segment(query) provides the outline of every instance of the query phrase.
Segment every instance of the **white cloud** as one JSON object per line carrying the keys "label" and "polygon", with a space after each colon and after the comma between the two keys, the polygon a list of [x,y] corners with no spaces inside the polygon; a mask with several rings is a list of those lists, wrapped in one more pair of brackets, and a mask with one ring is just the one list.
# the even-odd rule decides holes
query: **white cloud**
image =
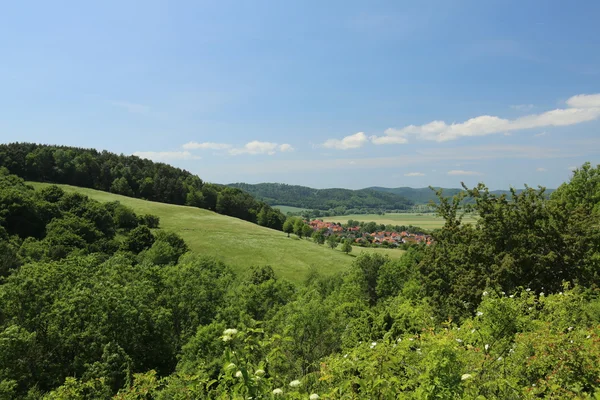
{"label": "white cloud", "polygon": [[294,151],[294,148],[289,144],[281,144],[283,145],[279,145],[279,151],[284,152],[290,152]]}
{"label": "white cloud", "polygon": [[474,171],[458,170],[450,170],[452,171],[448,171],[447,174],[453,176],[478,176],[483,175],[482,173]]}
{"label": "white cloud", "polygon": [[521,104],[517,105],[511,105],[510,108],[520,111],[528,111],[534,108],[534,105],[532,104]]}
{"label": "white cloud", "polygon": [[583,94],[577,95],[572,97],[568,99],[566,103],[571,107],[576,108],[600,108],[600,94],[592,94],[590,95]]}
{"label": "white cloud", "polygon": [[546,135],[548,133],[544,132],[541,132],[536,134],[532,135],[535,137],[542,137]]}
{"label": "white cloud", "polygon": [[537,170],[535,171],[540,172],[545,172],[548,170],[545,168],[539,167],[535,169]]}
{"label": "white cloud", "polygon": [[409,125],[402,128],[388,128],[381,137],[373,136],[370,138],[374,144],[397,144],[406,143],[410,137],[426,140],[442,142],[458,139],[462,137],[472,137],[554,126],[567,126],[595,120],[600,118],[600,93],[591,95],[580,95],[574,96],[567,100],[567,108],[557,109],[537,114],[526,115],[512,120],[488,115],[475,117],[461,123],[454,123],[448,124],[443,121],[436,120],[423,125]]}
{"label": "white cloud", "polygon": [[200,159],[200,157],[192,155],[189,151],[173,151],[157,152],[147,151],[147,152],[139,151],[132,154],[141,158],[148,159],[160,162],[174,160],[181,160]]}
{"label": "white cloud", "polygon": [[196,142],[189,142],[181,146],[187,150],[221,150],[228,149],[232,147],[230,144],[219,143],[209,142],[200,143]]}
{"label": "white cloud", "polygon": [[338,139],[330,139],[324,142],[321,146],[328,148],[332,148],[342,150],[352,149],[361,147],[368,142],[368,139],[364,132],[359,132],[352,135],[347,136],[340,140]]}
{"label": "white cloud", "polygon": [[111,105],[116,106],[122,108],[131,113],[144,114],[148,113],[150,108],[147,106],[140,104],[133,103],[122,101],[114,101]]}
{"label": "white cloud", "polygon": [[404,176],[408,177],[412,177],[425,176],[425,174],[421,172],[412,172],[408,173],[405,173]]}
{"label": "white cloud", "polygon": [[276,154],[277,150],[281,152],[288,152],[293,151],[293,147],[288,144],[279,144],[271,142],[252,141],[248,143],[241,148],[235,148],[230,150],[228,154],[235,155],[248,154],[252,155],[265,154],[272,155]]}

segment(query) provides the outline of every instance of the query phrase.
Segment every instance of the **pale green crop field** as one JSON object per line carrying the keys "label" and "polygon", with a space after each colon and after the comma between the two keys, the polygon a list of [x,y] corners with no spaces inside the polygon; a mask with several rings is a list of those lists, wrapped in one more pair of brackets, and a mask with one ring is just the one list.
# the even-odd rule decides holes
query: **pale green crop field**
{"label": "pale green crop field", "polygon": [[282,213],[286,214],[289,212],[295,213],[302,212],[306,211],[306,209],[297,207],[281,205],[274,205],[273,208],[275,208],[279,209]]}
{"label": "pale green crop field", "polygon": [[[101,202],[117,201],[131,208],[138,214],[153,214],[160,217],[160,228],[178,233],[186,242],[193,252],[217,258],[241,273],[254,265],[270,265],[279,276],[294,282],[302,282],[310,268],[314,266],[325,275],[345,270],[350,266],[356,255],[363,251],[381,253],[397,259],[404,253],[400,249],[365,249],[356,246],[348,256],[337,249],[333,250],[324,245],[318,245],[310,240],[296,238],[293,234],[290,238],[284,233],[235,218],[222,215],[203,209],[147,201],[95,190],[65,185],[57,185],[67,192],[78,192]],[[45,183],[27,182],[36,188],[50,186]]]}
{"label": "pale green crop field", "polygon": [[[324,221],[346,223],[350,219],[357,221],[370,222],[375,222],[379,224],[404,225],[411,225],[430,230],[442,227],[444,223],[443,219],[432,214],[391,213],[383,215],[371,214],[362,214],[328,217],[322,218]],[[463,216],[463,223],[472,223],[476,220],[474,216],[470,215]]]}

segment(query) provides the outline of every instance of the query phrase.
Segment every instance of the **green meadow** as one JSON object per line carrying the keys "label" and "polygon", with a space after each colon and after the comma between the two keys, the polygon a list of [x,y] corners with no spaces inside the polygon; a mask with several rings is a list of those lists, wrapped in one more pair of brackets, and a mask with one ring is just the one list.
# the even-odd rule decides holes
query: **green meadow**
{"label": "green meadow", "polygon": [[[328,217],[322,218],[324,221],[346,223],[348,220],[352,220],[366,222],[371,222],[373,221],[379,224],[404,225],[408,226],[409,225],[417,226],[428,230],[435,229],[442,227],[444,223],[443,219],[433,214],[399,213],[389,213],[384,215],[372,214],[360,214]],[[475,221],[475,217],[471,215],[467,215],[463,218],[463,222],[467,223],[471,223]]]}
{"label": "green meadow", "polygon": [[[153,214],[160,217],[160,228],[178,233],[186,242],[192,251],[217,258],[241,273],[252,265],[271,265],[278,275],[294,282],[302,281],[312,266],[324,274],[332,274],[347,269],[355,257],[362,252],[376,252],[396,259],[404,253],[400,249],[378,249],[354,247],[352,252],[348,256],[337,249],[333,250],[323,245],[318,245],[308,239],[299,239],[292,234],[289,239],[285,233],[235,218],[218,214],[207,210],[191,207],[173,205],[142,200],[96,190],[65,185],[57,185],[67,192],[79,192],[93,199],[104,202],[115,201],[132,208],[137,214]],[[46,183],[28,182],[32,186],[39,188],[51,185]]]}
{"label": "green meadow", "polygon": [[304,208],[290,206],[282,205],[274,205],[273,208],[275,208],[279,209],[282,213],[286,214],[290,212],[293,213],[300,213],[308,210]]}

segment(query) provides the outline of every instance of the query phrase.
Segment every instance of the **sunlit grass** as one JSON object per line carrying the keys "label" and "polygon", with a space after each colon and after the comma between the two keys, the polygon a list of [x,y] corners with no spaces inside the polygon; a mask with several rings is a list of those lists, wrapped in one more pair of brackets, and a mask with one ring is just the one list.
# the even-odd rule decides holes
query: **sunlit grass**
{"label": "sunlit grass", "polygon": [[[235,218],[222,215],[203,209],[147,201],[95,190],[65,185],[57,185],[69,192],[79,192],[101,202],[117,201],[131,208],[138,214],[152,214],[160,216],[160,228],[176,232],[184,239],[193,252],[215,257],[221,260],[237,271],[242,273],[252,265],[271,265],[278,275],[295,282],[302,281],[312,265],[324,274],[331,274],[348,269],[355,256],[362,251],[383,253],[393,258],[401,257],[403,251],[396,249],[367,249],[355,247],[349,256],[338,250],[333,250],[325,245],[318,245],[308,239],[298,239],[294,235],[290,238],[284,233]],[[37,189],[50,184],[28,182]]]}

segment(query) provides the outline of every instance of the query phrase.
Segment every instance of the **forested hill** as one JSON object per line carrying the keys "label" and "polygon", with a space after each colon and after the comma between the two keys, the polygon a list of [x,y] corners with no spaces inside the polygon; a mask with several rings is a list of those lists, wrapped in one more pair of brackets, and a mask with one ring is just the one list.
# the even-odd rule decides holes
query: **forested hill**
{"label": "forested hill", "polygon": [[242,189],[268,204],[273,205],[284,205],[310,209],[327,210],[338,208],[352,209],[389,210],[401,210],[410,208],[414,203],[402,196],[392,193],[387,193],[368,189],[354,190],[334,188],[330,189],[315,189],[309,187],[276,183],[263,183],[257,184],[235,183],[226,186]]}
{"label": "forested hill", "polygon": [[285,217],[279,210],[274,209],[241,190],[203,182],[199,177],[187,171],[168,165],[133,156],[119,155],[105,151],[62,146],[42,145],[30,143],[0,144],[0,166],[8,169],[11,173],[27,180],[65,184],[95,189],[147,200],[173,204],[193,206],[207,209],[276,229],[281,230]]}
{"label": "forested hill", "polygon": [[[439,199],[436,195],[435,191],[428,187],[424,188],[420,188],[400,187],[396,188],[376,187],[370,187],[366,189],[382,192],[395,194],[406,198],[416,204],[427,204],[433,201],[435,203],[439,203]],[[463,189],[455,188],[441,188],[445,197],[451,197],[463,191]],[[508,198],[512,196],[510,190],[497,190],[489,192],[497,196],[506,195]],[[544,194],[549,195],[556,189],[546,189]],[[518,189],[516,193],[521,194],[524,189]],[[438,187],[433,188],[436,190],[441,189]]]}

